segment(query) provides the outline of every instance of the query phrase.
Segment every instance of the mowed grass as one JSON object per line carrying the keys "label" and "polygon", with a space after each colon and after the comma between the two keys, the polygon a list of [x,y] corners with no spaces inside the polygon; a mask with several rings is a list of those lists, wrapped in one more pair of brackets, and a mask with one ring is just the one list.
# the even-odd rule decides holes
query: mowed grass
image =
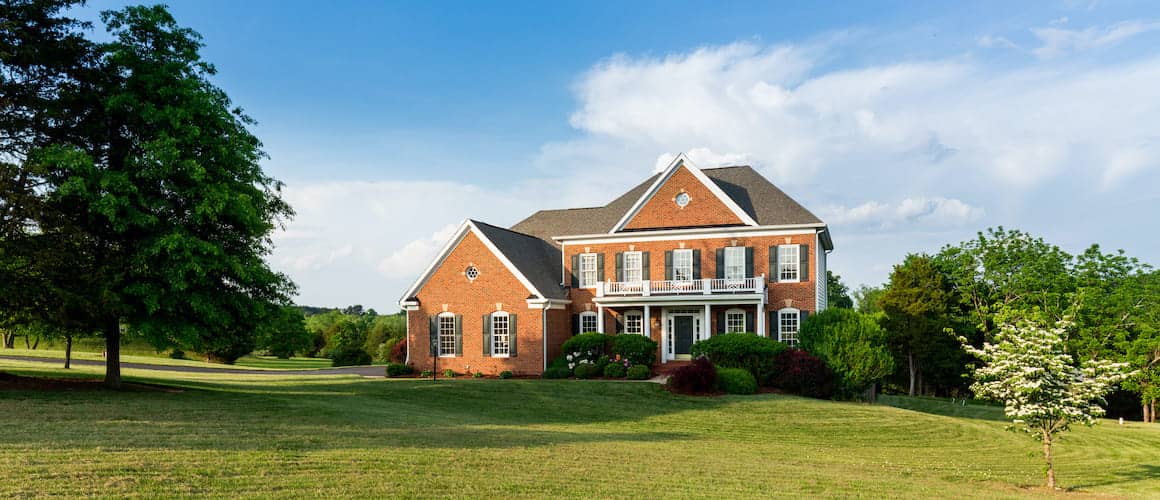
{"label": "mowed grass", "polygon": [[[1026,436],[1006,431],[994,407],[969,406],[966,416],[945,416],[956,408],[946,401],[888,398],[888,403],[914,406],[918,411],[888,406],[830,402],[775,395],[700,398],[673,396],[652,383],[526,380],[384,380],[345,376],[227,375],[126,370],[132,381],[181,386],[183,392],[0,392],[0,477],[0,497],[51,495],[238,497],[243,496],[346,497],[932,497],[977,498],[1045,496],[1039,447]],[[1071,433],[1057,448],[1057,474],[1072,496],[1146,497],[1160,494],[1160,426],[1116,425],[1110,421]],[[18,374],[61,377],[66,372],[40,364],[0,361],[0,369]],[[98,368],[81,368],[69,375],[98,376]]]}
{"label": "mowed grass", "polygon": [[[288,359],[281,359],[270,356],[259,356],[249,355],[238,359],[234,365],[226,365],[219,363],[211,363],[196,359],[173,359],[161,354],[148,355],[142,354],[122,354],[121,359],[123,363],[135,363],[168,366],[251,369],[274,369],[297,370],[330,368],[333,362],[326,358],[308,358],[296,357]],[[0,349],[0,356],[20,356],[55,359],[61,360],[62,366],[65,355],[64,351],[53,349]],[[73,360],[105,361],[102,352],[75,351],[71,354]]]}

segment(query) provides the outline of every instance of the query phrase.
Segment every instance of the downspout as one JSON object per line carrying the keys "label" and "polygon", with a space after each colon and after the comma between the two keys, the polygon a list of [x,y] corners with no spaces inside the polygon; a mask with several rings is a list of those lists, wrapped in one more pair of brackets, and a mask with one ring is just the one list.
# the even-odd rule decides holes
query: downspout
{"label": "downspout", "polygon": [[411,352],[410,343],[410,311],[404,307],[404,312],[406,316],[406,349],[405,360],[404,364],[409,365],[410,363],[410,356]]}
{"label": "downspout", "polygon": [[550,302],[546,302],[542,311],[542,332],[543,354],[542,358],[543,362],[543,370],[546,371],[548,365],[547,354],[548,319],[547,314],[550,307]]}

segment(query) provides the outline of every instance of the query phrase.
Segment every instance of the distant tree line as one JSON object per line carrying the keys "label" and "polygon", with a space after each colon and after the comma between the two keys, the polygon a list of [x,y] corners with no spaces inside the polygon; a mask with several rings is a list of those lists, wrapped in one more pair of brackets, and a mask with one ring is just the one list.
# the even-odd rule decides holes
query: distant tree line
{"label": "distant tree line", "polygon": [[1132,375],[1118,384],[1121,392],[1134,398],[1145,422],[1156,421],[1156,403],[1160,396],[1160,272],[1121,251],[1106,252],[1095,244],[1075,256],[1031,234],[999,227],[980,232],[975,238],[942,248],[935,254],[911,254],[893,268],[889,281],[881,286],[862,286],[848,293],[836,275],[831,280],[829,303],[833,308],[849,304],[859,312],[876,318],[886,333],[885,341],[894,358],[895,370],[884,379],[887,385],[913,395],[969,395],[971,369],[979,360],[964,349],[957,336],[977,348],[995,340],[1001,326],[1028,323],[1063,335],[1062,345],[1075,364],[1098,360],[1128,364]]}

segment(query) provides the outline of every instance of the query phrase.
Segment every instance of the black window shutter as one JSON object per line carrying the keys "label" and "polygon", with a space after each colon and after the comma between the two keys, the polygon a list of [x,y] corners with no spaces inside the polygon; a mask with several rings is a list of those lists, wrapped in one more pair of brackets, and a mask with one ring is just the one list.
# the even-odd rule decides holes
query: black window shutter
{"label": "black window shutter", "polygon": [[778,246],[771,246],[769,249],[769,273],[771,277],[770,279],[772,282],[776,282],[780,281]]}
{"label": "black window shutter", "polygon": [[604,253],[597,253],[597,281],[601,282],[605,281],[605,264]]}
{"label": "black window shutter", "polygon": [[809,245],[805,244],[801,244],[799,249],[800,255],[799,254],[800,262],[800,281],[804,282],[809,281],[810,274],[809,267],[810,260],[809,255]]}
{"label": "black window shutter", "polygon": [[573,335],[580,333],[580,314],[572,314],[572,331]]}
{"label": "black window shutter", "polygon": [[725,258],[724,256],[725,252],[725,248],[716,249],[716,278],[721,279],[725,278]]}
{"label": "black window shutter", "polygon": [[770,334],[770,338],[777,340],[779,331],[778,312],[773,310],[769,310],[767,314],[768,318],[766,327]]}
{"label": "black window shutter", "polygon": [[726,316],[724,311],[718,311],[716,316],[716,320],[717,324],[716,331],[718,334],[722,334],[726,332]]}
{"label": "black window shutter", "polygon": [[615,255],[615,281],[620,282],[624,281],[624,252],[617,252]]}
{"label": "black window shutter", "polygon": [[624,314],[618,314],[615,318],[614,333],[619,334],[623,332],[624,322]]}
{"label": "black window shutter", "polygon": [[693,279],[697,280],[701,279],[702,275],[701,270],[701,250],[692,250],[693,266]]}
{"label": "black window shutter", "polygon": [[491,356],[491,346],[492,342],[491,327],[491,314],[486,314],[481,317],[483,346],[482,351],[484,356]]}
{"label": "black window shutter", "polygon": [[439,354],[438,349],[438,316],[433,315],[430,316],[429,339],[430,343],[429,348],[431,356],[436,356]]}
{"label": "black window shutter", "polygon": [[642,279],[647,281],[651,279],[650,274],[650,263],[649,252],[646,251],[641,253]]}
{"label": "black window shutter", "polygon": [[746,312],[746,319],[745,332],[756,333],[756,327],[754,313],[752,312]]}
{"label": "black window shutter", "polygon": [[579,287],[579,269],[580,255],[578,254],[572,256],[571,261],[571,275],[572,287]]}
{"label": "black window shutter", "polygon": [[665,280],[673,280],[673,251],[665,251]]}
{"label": "black window shutter", "polygon": [[509,357],[517,357],[517,347],[518,343],[517,336],[518,329],[517,320],[517,315],[513,313],[509,313],[508,319],[509,335]]}
{"label": "black window shutter", "polygon": [[748,278],[754,277],[754,247],[745,247],[745,276]]}
{"label": "black window shutter", "polygon": [[810,312],[802,309],[799,313],[799,323],[798,327],[800,332],[802,326],[804,325],[809,316]]}
{"label": "black window shutter", "polygon": [[462,341],[462,315],[454,315],[454,327],[455,349],[455,356],[463,356]]}

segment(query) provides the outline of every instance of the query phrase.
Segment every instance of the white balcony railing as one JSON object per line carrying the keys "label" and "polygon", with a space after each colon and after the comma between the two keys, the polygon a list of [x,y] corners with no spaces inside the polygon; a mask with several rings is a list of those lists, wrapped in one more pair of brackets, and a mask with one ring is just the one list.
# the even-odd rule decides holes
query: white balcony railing
{"label": "white balcony railing", "polygon": [[733,279],[660,280],[662,281],[602,282],[596,287],[597,297],[614,296],[690,295],[695,294],[709,295],[713,294],[744,293],[763,293],[765,285],[765,276]]}

